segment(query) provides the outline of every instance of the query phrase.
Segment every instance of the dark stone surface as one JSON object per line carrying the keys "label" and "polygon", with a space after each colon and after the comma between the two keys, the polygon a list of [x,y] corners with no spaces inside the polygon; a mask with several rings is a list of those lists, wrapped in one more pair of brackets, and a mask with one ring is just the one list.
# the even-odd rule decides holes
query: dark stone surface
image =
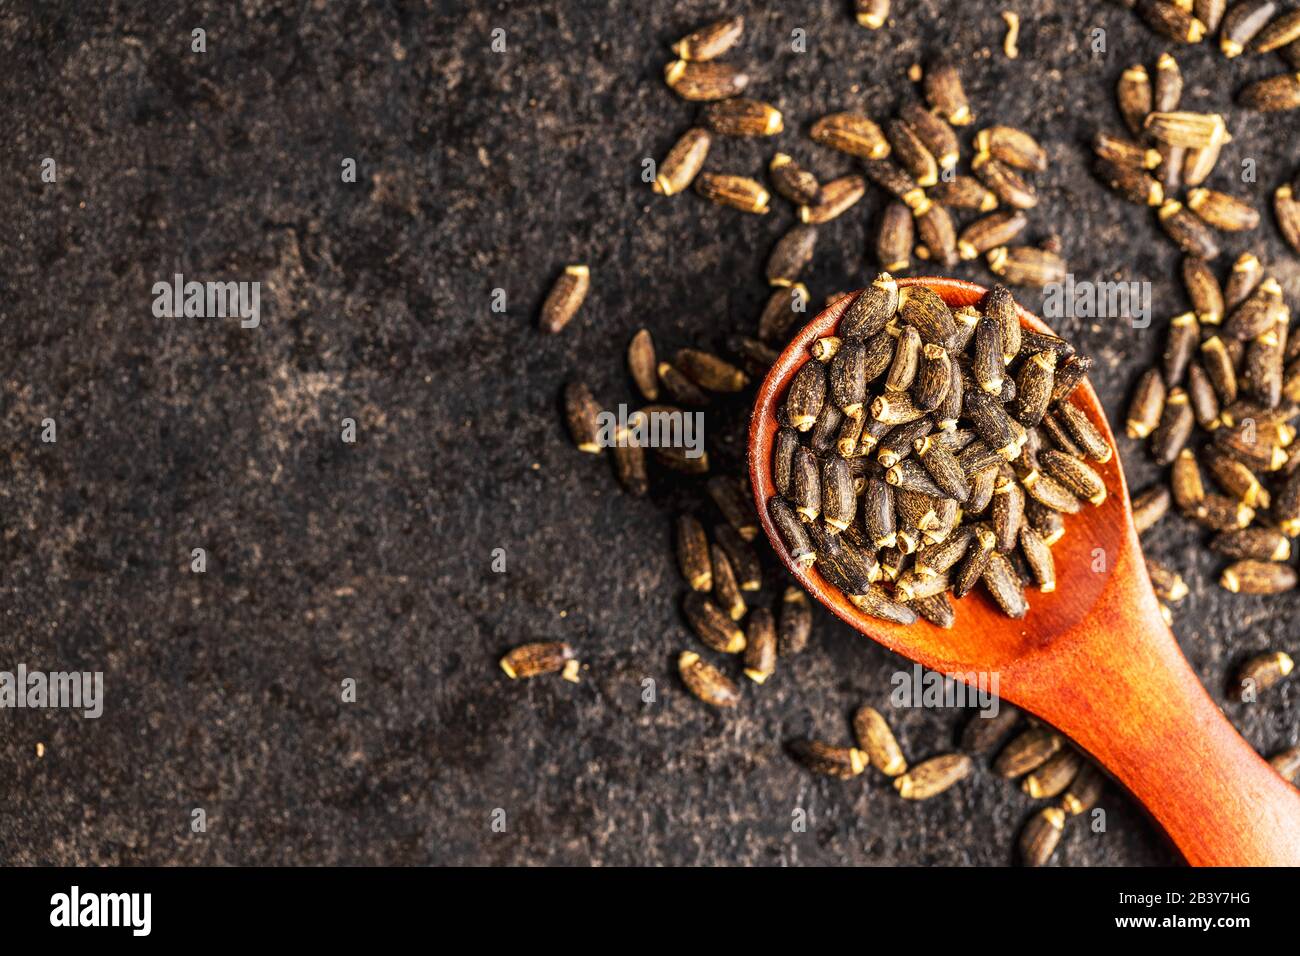
{"label": "dark stone surface", "polygon": [[[847,785],[809,777],[783,754],[783,741],[810,732],[847,742],[851,710],[866,700],[883,707],[898,659],[819,613],[814,646],[726,716],[706,711],[676,683],[671,661],[691,640],[676,611],[683,590],[669,553],[671,515],[684,506],[716,520],[696,483],[657,475],[648,500],[628,499],[602,463],[569,447],[556,408],[561,382],[578,374],[609,404],[633,398],[620,355],[635,328],[649,326],[663,351],[752,329],[765,295],[761,263],[792,211],[750,218],[692,197],[656,198],[638,178],[643,157],[661,157],[695,112],[659,81],[669,41],[721,10],[713,3],[324,4],[245,1],[239,4],[0,4],[0,114],[4,128],[0,306],[4,454],[0,462],[0,667],[104,670],[107,702],[99,721],[51,710],[0,712],[0,859],[7,863],[489,863],[1002,864],[1033,802],[986,770],[929,804],[906,804],[874,773]],[[718,143],[708,167],[757,175],[778,145],[829,178],[852,165],[804,138],[811,120],[836,108],[862,108],[882,118],[901,100],[909,64],[948,49],[958,53],[978,118],[1018,124],[1042,138],[1052,157],[1030,238],[1058,233],[1076,276],[1151,281],[1157,321],[1143,332],[1111,319],[1057,323],[1099,362],[1094,381],[1113,417],[1183,301],[1174,251],[1146,211],[1117,202],[1087,175],[1084,144],[1096,126],[1119,127],[1110,91],[1125,65],[1153,61],[1165,45],[1120,7],[1054,0],[1022,5],[1021,60],[1003,59],[1000,3],[903,2],[887,32],[857,29],[843,0],[804,4],[730,3],[750,19],[737,59],[753,69],[753,92],[785,109],[788,129],[777,141]],[[1191,528],[1174,519],[1152,537],[1154,552],[1182,568],[1192,589],[1175,622],[1193,666],[1221,700],[1234,664],[1260,648],[1296,649],[1297,596],[1272,601],[1223,595]],[[1260,118],[1229,107],[1229,89],[1278,67],[1256,56],[1227,64],[1205,47],[1182,54],[1189,106],[1227,110],[1233,134],[1217,182],[1246,157],[1258,161],[1259,185],[1227,187],[1262,205],[1296,160],[1295,117]],[[193,278],[262,282],[263,324],[153,317],[151,285],[178,270]],[[1056,859],[1072,865],[1167,863],[1171,856],[1128,798],[1109,792],[1106,834],[1071,825]],[[865,246],[878,196],[823,231],[811,286],[816,303],[875,274]],[[528,638],[568,638],[588,666],[582,683],[505,681],[495,662],[505,648]],[[555,273],[572,260],[591,263],[595,287],[579,319],[556,339],[535,332],[536,309]],[[1253,707],[1225,706],[1252,743],[1267,753],[1297,740],[1296,682]],[[913,760],[951,748],[958,714],[890,712]],[[742,460],[745,406],[740,398],[708,412],[708,440],[719,468]],[[1227,241],[1223,268],[1247,245],[1260,250],[1297,304],[1300,276],[1269,218],[1256,234]],[[1157,477],[1144,451],[1121,447],[1135,488]],[[206,575],[188,572],[193,547],[210,553]],[[192,28],[206,28],[208,53],[189,52]],[[358,160],[359,182],[339,182],[344,157]],[[358,421],[356,445],[339,441],[344,416]],[[344,678],[358,681],[359,703],[339,702]],[[1106,30],[1108,53],[1090,53],[1092,28]],[[40,181],[42,158],[57,160],[58,183]],[[207,811],[207,833],[190,833],[192,808]],[[808,811],[808,833],[791,833],[793,809]],[[57,419],[57,444],[40,442],[45,417]],[[508,291],[507,313],[489,310],[494,288]],[[491,573],[494,548],[506,549],[507,574]],[[808,53],[790,52],[794,29],[806,30]],[[506,30],[507,52],[490,52],[493,29]],[[658,703],[641,703],[644,680],[657,682]],[[506,810],[506,833],[489,828],[494,808]],[[763,600],[784,586],[773,568]],[[980,266],[956,273],[988,282]]]}

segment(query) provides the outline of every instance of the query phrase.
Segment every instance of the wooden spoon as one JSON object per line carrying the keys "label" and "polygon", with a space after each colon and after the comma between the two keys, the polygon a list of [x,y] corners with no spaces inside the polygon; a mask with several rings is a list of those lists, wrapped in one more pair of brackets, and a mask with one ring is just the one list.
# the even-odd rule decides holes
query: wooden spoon
{"label": "wooden spoon", "polygon": [[[1095,465],[1109,490],[1105,502],[1066,519],[1067,533],[1053,548],[1059,584],[1053,593],[1028,589],[1029,613],[1019,621],[1004,616],[980,588],[956,603],[956,625],[947,631],[922,620],[906,627],[865,615],[815,570],[795,566],[768,516],[767,500],[775,494],[771,463],[777,411],[792,377],[810,357],[810,344],[833,331],[851,298],[846,298],[822,312],[793,338],[762,384],[750,422],[750,474],[760,520],[776,552],[805,589],[840,618],[884,646],[939,673],[952,676],[998,673],[1000,696],[1053,725],[1094,758],[1144,805],[1191,865],[1300,865],[1300,793],[1264,762],[1230,724],[1201,685],[1162,618],[1142,557],[1118,452],[1106,465]],[[953,308],[978,303],[988,290],[972,283],[943,278],[899,279],[899,286],[925,285]],[[1115,445],[1094,391],[1085,380],[1071,398]],[[1021,325],[1040,332],[1051,332],[1040,319],[1020,308]]]}

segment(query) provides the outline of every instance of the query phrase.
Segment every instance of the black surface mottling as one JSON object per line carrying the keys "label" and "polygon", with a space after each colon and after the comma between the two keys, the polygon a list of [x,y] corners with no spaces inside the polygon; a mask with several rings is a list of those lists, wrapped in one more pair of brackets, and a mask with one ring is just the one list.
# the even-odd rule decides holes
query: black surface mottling
{"label": "black surface mottling", "polygon": [[[669,554],[671,516],[683,506],[716,520],[696,483],[657,476],[649,500],[626,498],[604,464],[569,447],[555,405],[562,381],[579,374],[610,404],[633,397],[620,356],[635,328],[649,326],[663,351],[752,329],[763,300],[762,261],[792,210],[752,218],[687,197],[656,198],[639,178],[643,157],[661,157],[694,114],[660,82],[668,42],[724,9],[746,12],[748,32],[732,58],[753,69],[753,92],[785,110],[788,130],[776,141],[718,143],[708,168],[758,174],[778,145],[829,178],[852,165],[805,139],[811,120],[836,108],[862,108],[882,118],[899,102],[909,64],[948,49],[958,55],[978,118],[1018,124],[1042,138],[1052,158],[1032,239],[1057,231],[1076,276],[1151,281],[1156,302],[1153,328],[1136,332],[1117,320],[1062,320],[1058,328],[1099,360],[1093,380],[1113,420],[1183,301],[1174,251],[1147,212],[1115,200],[1087,174],[1084,144],[1097,125],[1118,129],[1112,84],[1130,62],[1153,63],[1165,45],[1122,8],[1077,0],[999,3],[899,2],[891,29],[871,34],[853,25],[846,0],[805,3],[245,3],[0,3],[2,230],[0,288],[3,457],[0,461],[0,667],[105,670],[108,704],[97,722],[62,712],[0,711],[0,860],[7,863],[1003,864],[1033,801],[986,770],[928,804],[903,803],[875,773],[848,784],[810,778],[785,755],[782,742],[808,732],[847,742],[851,710],[867,700],[883,706],[899,659],[819,613],[814,646],[726,716],[705,710],[672,677],[675,652],[691,643],[676,610],[683,589]],[[1234,666],[1253,650],[1297,647],[1298,600],[1226,597],[1191,529],[1175,518],[1151,536],[1153,552],[1184,570],[1193,592],[1175,613],[1179,640],[1219,700]],[[1181,54],[1189,106],[1226,110],[1233,133],[1217,182],[1246,157],[1258,161],[1259,185],[1228,187],[1261,205],[1296,162],[1296,121],[1233,109],[1229,89],[1279,68],[1257,56],[1230,63],[1201,47]],[[192,278],[261,280],[264,324],[153,318],[150,287],[176,270]],[[1071,825],[1056,860],[1071,865],[1168,863],[1173,857],[1130,800],[1111,791],[1106,834]],[[875,274],[864,251],[878,197],[823,231],[810,286],[816,303]],[[588,666],[582,683],[505,681],[495,659],[524,638],[568,638]],[[1300,695],[1294,680],[1254,706],[1224,705],[1230,719],[1265,753],[1296,742]],[[535,332],[536,309],[554,275],[571,261],[590,262],[594,289],[578,320],[556,339]],[[950,749],[959,718],[948,711],[889,712],[912,760]],[[1227,241],[1222,267],[1249,245],[1273,265],[1293,304],[1300,303],[1300,272],[1269,217],[1256,234]],[[717,403],[706,424],[718,466],[742,460],[744,399]],[[1002,57],[1002,7],[1022,13],[1021,59]],[[1135,488],[1158,475],[1143,451],[1124,441],[1122,452]],[[209,551],[207,574],[188,572],[191,548]],[[357,679],[359,703],[340,703],[340,680]],[[339,182],[343,157],[357,158],[359,182]],[[357,419],[359,442],[340,442],[341,418]],[[57,445],[39,441],[43,418],[58,420]],[[208,53],[189,52],[195,26],[207,29]],[[207,810],[208,832],[190,833],[192,808]],[[58,161],[58,183],[40,181],[44,157]],[[1091,53],[1091,29],[1105,29],[1108,53]],[[492,549],[506,549],[508,573],[491,573]],[[792,809],[808,811],[808,832],[791,833]],[[508,292],[507,314],[489,310],[494,288]],[[807,31],[808,53],[790,52],[793,29]],[[657,682],[659,703],[640,702],[645,679]],[[507,52],[489,50],[496,27],[506,30]],[[506,810],[506,833],[489,828],[494,808]],[[956,274],[988,282],[978,265]]]}

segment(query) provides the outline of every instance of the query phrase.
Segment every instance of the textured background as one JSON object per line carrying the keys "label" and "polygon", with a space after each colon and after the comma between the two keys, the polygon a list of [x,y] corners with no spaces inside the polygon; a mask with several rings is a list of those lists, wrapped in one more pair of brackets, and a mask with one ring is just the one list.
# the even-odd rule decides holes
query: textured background
{"label": "textured background", "polygon": [[[0,4],[0,213],[0,429],[0,668],[105,670],[107,710],[97,722],[64,712],[0,711],[0,861],[8,863],[724,863],[1002,864],[1032,801],[986,770],[930,803],[905,804],[877,774],[846,784],[809,777],[782,752],[783,741],[808,733],[847,742],[851,710],[867,700],[883,706],[898,659],[821,614],[812,647],[725,716],[698,705],[677,683],[670,664],[690,639],[676,611],[683,589],[670,556],[671,515],[683,507],[716,521],[697,483],[656,474],[648,499],[627,498],[603,463],[568,446],[556,405],[562,381],[581,375],[607,403],[633,400],[621,353],[636,327],[649,326],[663,352],[752,329],[765,296],[761,262],[793,216],[782,201],[764,218],[713,207],[692,195],[658,198],[638,179],[643,157],[662,157],[694,113],[659,81],[669,41],[722,11],[744,10],[749,30],[730,58],[751,68],[754,94],[784,108],[788,130],[776,141],[718,143],[708,168],[758,174],[778,146],[829,178],[852,165],[804,138],[810,121],[831,109],[860,108],[884,118],[910,90],[906,67],[944,50],[959,58],[976,114],[1036,133],[1052,155],[1030,239],[1057,232],[1076,276],[1151,281],[1157,322],[1140,333],[1118,320],[1063,320],[1060,329],[1099,360],[1094,382],[1113,417],[1183,301],[1175,252],[1146,211],[1116,201],[1086,174],[1085,142],[1097,126],[1118,129],[1112,84],[1129,62],[1152,63],[1166,45],[1122,8],[1087,2],[901,3],[890,30],[859,30],[846,3],[382,3]],[[1261,648],[1296,647],[1297,595],[1273,601],[1224,595],[1191,527],[1173,518],[1150,539],[1186,575],[1193,592],[1176,612],[1179,641],[1218,698],[1239,660]],[[1265,119],[1230,108],[1229,90],[1278,66],[1250,57],[1229,64],[1204,47],[1181,55],[1190,106],[1226,110],[1234,135],[1215,182],[1264,204],[1298,152],[1295,117]],[[262,281],[263,327],[246,332],[234,320],[154,319],[150,286],[177,270],[192,278]],[[1067,864],[1153,864],[1173,859],[1134,805],[1112,789],[1105,835],[1071,825],[1056,859]],[[863,254],[880,199],[874,195],[824,230],[810,284],[815,299],[869,281],[876,264]],[[506,647],[535,637],[571,640],[588,666],[583,683],[505,681],[495,662]],[[1300,695],[1294,681],[1255,706],[1226,705],[1228,716],[1266,753],[1296,742]],[[555,339],[535,332],[536,310],[556,272],[573,260],[591,263],[595,286],[579,319]],[[949,749],[961,716],[945,710],[891,714],[912,760]],[[708,412],[709,450],[720,468],[742,460],[745,406],[738,398]],[[1269,217],[1255,235],[1226,243],[1223,268],[1248,244],[1273,264],[1296,305],[1300,275]],[[1000,8],[1024,15],[1020,61],[1002,57]],[[1121,448],[1134,488],[1157,476],[1142,450]],[[1225,180],[1244,157],[1258,161],[1257,187]],[[191,547],[210,553],[205,576],[188,572]],[[340,704],[339,682],[356,678],[360,702]],[[341,418],[360,423],[356,445],[339,442]],[[58,420],[58,444],[38,440],[42,418]],[[188,52],[193,27],[207,29],[208,53]],[[342,158],[357,159],[359,182],[340,183]],[[208,833],[190,833],[191,808],[207,810]],[[40,182],[40,161],[57,159],[58,184]],[[809,811],[809,832],[790,832],[793,808]],[[508,313],[489,311],[492,289],[508,291]],[[1092,28],[1106,30],[1106,55],[1089,51]],[[491,573],[492,549],[506,549],[508,573]],[[507,811],[507,833],[489,830],[493,808]],[[793,29],[806,30],[808,53],[790,52]],[[658,683],[658,703],[640,703],[644,679]],[[507,52],[488,49],[495,28],[506,30]],[[763,600],[785,586],[773,567]]]}

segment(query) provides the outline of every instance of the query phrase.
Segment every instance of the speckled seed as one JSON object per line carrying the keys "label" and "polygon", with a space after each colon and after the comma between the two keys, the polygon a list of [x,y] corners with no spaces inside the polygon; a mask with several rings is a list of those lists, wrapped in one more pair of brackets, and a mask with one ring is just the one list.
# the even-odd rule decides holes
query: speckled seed
{"label": "speckled seed", "polygon": [[1289,475],[1275,496],[1273,507],[1274,516],[1281,531],[1292,539],[1300,535],[1300,468]]}
{"label": "speckled seed", "polygon": [[1025,214],[1018,210],[1001,210],[973,222],[962,231],[958,240],[958,251],[961,258],[968,260],[973,259],[984,253],[1013,241],[1027,226],[1028,220]]}
{"label": "speckled seed", "polygon": [[762,567],[754,547],[737,533],[731,525],[720,524],[713,527],[714,539],[727,555],[742,591],[756,591],[760,589],[762,581]]}
{"label": "speckled seed", "polygon": [[1262,527],[1254,527],[1219,534],[1210,543],[1210,549],[1217,553],[1236,560],[1250,559],[1260,561],[1286,561],[1290,559],[1293,550],[1289,539],[1278,529]]}
{"label": "speckled seed", "polygon": [[876,245],[877,258],[882,269],[888,272],[902,272],[910,267],[910,257],[914,239],[913,217],[909,208],[903,202],[895,200],[888,204],[881,216]]}
{"label": "speckled seed", "polygon": [[1164,200],[1164,189],[1162,184],[1142,169],[1137,167],[1105,159],[1098,159],[1093,165],[1096,176],[1116,194],[1127,201],[1139,205],[1159,206]]}
{"label": "speckled seed", "polygon": [[1066,275],[1066,262],[1058,255],[1043,249],[1027,246],[998,247],[987,254],[989,269],[1009,283],[1018,286],[1043,288],[1048,285],[1063,283]]}
{"label": "speckled seed", "polygon": [[1159,425],[1152,434],[1152,454],[1157,463],[1164,465],[1172,464],[1189,439],[1195,422],[1187,394],[1181,387],[1175,387],[1169,391]]}
{"label": "speckled seed", "polygon": [[739,16],[716,20],[689,34],[672,45],[673,52],[682,59],[692,61],[701,61],[712,60],[728,51],[738,43],[744,31],[744,18]]}
{"label": "speckled seed", "polygon": [[1270,495],[1253,471],[1244,463],[1221,451],[1212,447],[1205,450],[1204,457],[1213,478],[1224,490],[1252,508],[1267,508],[1270,504]]}
{"label": "speckled seed", "polygon": [[1174,500],[1180,509],[1188,513],[1194,513],[1204,502],[1206,495],[1204,484],[1196,457],[1190,449],[1183,448],[1179,453],[1173,464],[1171,475],[1171,487]]}
{"label": "speckled seed", "polygon": [[1152,558],[1146,557],[1146,565],[1153,588],[1160,599],[1168,603],[1177,603],[1184,599],[1189,592],[1186,584],[1182,577],[1177,572]]}
{"label": "speckled seed", "polygon": [[1293,110],[1300,107],[1300,73],[1285,73],[1263,79],[1250,84],[1238,93],[1237,102],[1247,108],[1262,112],[1276,112]]}
{"label": "speckled seed", "polygon": [[1153,91],[1146,67],[1139,64],[1128,67],[1122,74],[1117,86],[1117,99],[1121,115],[1129,129],[1135,136],[1142,135],[1144,121],[1153,108]]}
{"label": "speckled seed", "polygon": [[1280,284],[1271,276],[1264,279],[1248,298],[1230,312],[1224,324],[1224,333],[1240,340],[1251,339],[1271,329],[1277,321],[1277,317],[1285,307]]}
{"label": "speckled seed", "polygon": [[[743,651],[745,646],[745,635],[735,622],[737,618],[697,591],[687,593],[683,603],[683,609],[688,622],[699,639],[710,648],[721,653],[735,654]],[[716,579],[719,567],[714,563],[713,572]],[[715,579],[714,584],[716,590],[718,583]],[[739,597],[738,588],[734,594]]]}
{"label": "speckled seed", "polygon": [[689,187],[703,166],[711,145],[711,137],[707,130],[700,128],[691,128],[679,139],[659,166],[653,188],[654,192],[667,196],[675,195]]}
{"label": "speckled seed", "polygon": [[828,379],[830,396],[835,405],[846,414],[857,414],[862,408],[866,396],[867,378],[867,347],[863,342],[855,340],[843,345],[829,363]]}
{"label": "speckled seed", "polygon": [[587,265],[570,265],[565,268],[564,272],[552,287],[542,307],[540,325],[542,331],[553,334],[561,332],[577,313],[587,295],[590,283],[590,273]]}
{"label": "speckled seed", "polygon": [[957,238],[955,226],[948,210],[939,203],[929,203],[922,209],[918,208],[916,218],[916,228],[922,247],[918,249],[918,256],[924,248],[926,257],[935,263],[945,266],[952,266],[958,261]]}
{"label": "speckled seed", "polygon": [[776,528],[793,562],[797,565],[807,567],[812,565],[816,557],[803,524],[788,503],[774,495],[768,502],[769,516]]}
{"label": "speckled seed", "polygon": [[929,198],[949,208],[987,212],[994,210],[998,204],[997,196],[977,179],[966,175],[955,175],[942,180],[928,190],[927,194]]}
{"label": "speckled seed", "polygon": [[1195,17],[1205,25],[1207,35],[1212,35],[1217,32],[1224,15],[1228,0],[1194,0],[1192,9]]}
{"label": "speckled seed", "polygon": [[817,456],[808,448],[801,447],[795,451],[793,462],[791,503],[795,506],[797,515],[807,523],[819,518],[822,501],[820,471]]}
{"label": "speckled seed", "polygon": [[801,283],[797,282],[790,286],[774,289],[760,317],[758,325],[758,336],[764,342],[775,345],[784,345],[792,326],[805,317],[808,300],[808,289]]}
{"label": "speckled seed", "polygon": [[1171,112],[1177,110],[1183,89],[1183,80],[1181,72],[1176,61],[1168,52],[1161,54],[1158,60],[1154,84],[1153,109],[1159,112]]}
{"label": "speckled seed", "polygon": [[1263,278],[1263,268],[1258,258],[1252,252],[1244,252],[1235,261],[1224,290],[1225,314],[1234,310],[1251,296]]}
{"label": "speckled seed", "polygon": [[1265,595],[1279,594],[1292,589],[1296,586],[1297,578],[1296,570],[1288,565],[1275,562],[1244,559],[1231,565],[1223,571],[1220,582],[1224,588],[1234,593]]}
{"label": "speckled seed", "polygon": [[665,82],[680,97],[689,101],[712,101],[740,95],[748,85],[750,76],[736,67],[727,63],[695,62],[679,59],[666,65],[664,71]]}
{"label": "speckled seed", "polygon": [[674,365],[699,386],[710,391],[732,393],[740,391],[748,384],[749,379],[742,370],[716,355],[699,349],[684,348],[678,350],[674,356]]}
{"label": "speckled seed", "polygon": [[794,284],[812,259],[817,241],[817,230],[812,226],[797,224],[787,231],[775,245],[767,260],[766,269],[766,276],[770,284],[776,286],[789,286]]}
{"label": "speckled seed", "polygon": [[1217,143],[1208,147],[1187,149],[1185,154],[1182,173],[1182,180],[1185,187],[1196,187],[1206,181],[1214,170],[1220,157],[1222,144]]}
{"label": "speckled seed", "polygon": [[891,159],[868,159],[861,162],[861,168],[869,180],[913,209],[917,215],[930,207],[924,191],[906,171]]}
{"label": "speckled seed", "polygon": [[867,756],[858,749],[849,747],[838,747],[814,740],[802,740],[791,743],[791,749],[796,758],[810,770],[815,773],[843,780],[851,779],[861,774],[867,766]]}
{"label": "speckled seed", "polygon": [[943,118],[926,109],[918,102],[910,102],[901,107],[899,114],[902,119],[910,125],[939,163],[941,169],[949,169],[955,166],[959,158],[959,143],[955,131]]}
{"label": "speckled seed", "polygon": [[634,336],[628,346],[627,361],[629,371],[640,393],[649,401],[657,401],[659,392],[654,344],[650,332],[646,329],[640,329]]}
{"label": "speckled seed", "polygon": [[827,386],[827,373],[822,363],[808,362],[803,365],[793,379],[787,395],[785,408],[790,425],[799,431],[807,431],[811,429],[826,398]]}
{"label": "speckled seed", "polygon": [[1194,17],[1190,11],[1190,4],[1180,5],[1174,2],[1143,0],[1137,7],[1137,11],[1152,29],[1174,42],[1186,44],[1199,43],[1205,36],[1205,25]]}
{"label": "speckled seed", "polygon": [[1280,230],[1284,238],[1293,251],[1300,255],[1300,202],[1294,194],[1293,186],[1288,183],[1278,187],[1274,193],[1274,212]]}
{"label": "speckled seed", "polygon": [[986,588],[1004,614],[1015,619],[1024,617],[1029,608],[1020,580],[1009,560],[1001,552],[995,552],[989,557],[987,566],[981,578]]}
{"label": "speckled seed", "polygon": [[1245,695],[1248,688],[1258,691],[1267,690],[1279,683],[1293,671],[1294,663],[1291,657],[1284,652],[1269,652],[1254,657],[1245,662],[1238,673],[1238,681]]}
{"label": "speckled seed", "polygon": [[1201,345],[1201,362],[1222,406],[1227,405],[1236,400],[1238,389],[1235,367],[1223,340],[1216,336],[1210,336]]}
{"label": "speckled seed", "polygon": [[1034,814],[1026,824],[1018,839],[1019,854],[1024,865],[1031,867],[1039,867],[1047,864],[1055,852],[1062,834],[1065,818],[1065,812],[1057,807],[1046,807]]}
{"label": "speckled seed", "polygon": [[752,99],[734,98],[708,104],[702,111],[702,119],[705,126],[715,134],[743,137],[773,136],[784,131],[783,114],[771,104]]}
{"label": "speckled seed", "polygon": [[659,382],[673,400],[684,405],[701,406],[709,404],[710,400],[709,395],[672,363],[661,361],[657,368]]}
{"label": "speckled seed", "polygon": [[1019,536],[1020,547],[1034,580],[1042,592],[1049,593],[1055,590],[1056,586],[1055,568],[1050,546],[1028,523],[1022,523]]}
{"label": "speckled seed", "polygon": [[973,714],[964,726],[960,741],[960,749],[976,754],[986,753],[996,746],[1019,721],[1021,713],[1016,707],[1004,701],[999,701],[996,712],[988,715],[981,711]]}
{"label": "speckled seed", "polygon": [[505,655],[499,662],[502,669],[510,679],[533,677],[563,671],[567,663],[574,659],[574,652],[566,642],[533,642],[518,646]]}
{"label": "speckled seed", "polygon": [[853,720],[854,735],[859,747],[868,757],[871,766],[888,776],[894,777],[907,771],[907,763],[892,731],[884,717],[875,709],[869,706],[863,706],[856,711]]}
{"label": "speckled seed", "polygon": [[999,753],[992,766],[993,771],[1000,776],[1009,779],[1019,777],[1038,768],[1059,751],[1062,746],[1062,740],[1056,733],[1045,727],[1035,726],[1027,729],[1012,739]]}
{"label": "speckled seed", "polygon": [[1225,311],[1224,296],[1219,283],[1212,269],[1205,260],[1190,255],[1182,260],[1182,276],[1184,284],[1198,321],[1203,324],[1218,325],[1222,320]]}
{"label": "speckled seed", "polygon": [[995,159],[1017,168],[1034,172],[1043,172],[1047,169],[1048,161],[1046,151],[1030,134],[1010,126],[996,125],[982,130],[976,135],[975,144],[976,152],[991,154]]}
{"label": "speckled seed", "polygon": [[1253,229],[1259,224],[1259,213],[1248,203],[1238,198],[1218,191],[1202,188],[1198,188],[1187,192],[1187,206],[1209,225],[1223,231],[1245,231]]}
{"label": "speckled seed", "polygon": [[1035,426],[1041,421],[1053,399],[1056,374],[1057,355],[1054,351],[1037,352],[1023,363],[1017,378],[1017,397],[1014,404],[1017,419],[1025,426]]}
{"label": "speckled seed", "polygon": [[746,623],[746,648],[744,654],[744,674],[758,684],[763,684],[775,671],[777,655],[777,641],[775,623],[771,611],[763,606],[751,612]]}
{"label": "speckled seed", "polygon": [[1164,382],[1159,370],[1153,367],[1147,370],[1140,378],[1129,408],[1126,429],[1126,433],[1130,438],[1139,439],[1147,437],[1155,428],[1159,422],[1164,405],[1166,394]]}
{"label": "speckled seed", "polygon": [[800,653],[806,648],[811,634],[812,613],[809,598],[800,588],[791,586],[785,589],[780,610],[778,632],[778,649],[780,656],[788,656]]}
{"label": "speckled seed", "polygon": [[909,625],[916,621],[917,613],[905,605],[896,601],[877,585],[873,585],[863,593],[849,595],[851,603],[865,614],[895,623]]}
{"label": "speckled seed", "polygon": [[1034,208],[1038,203],[1037,193],[1022,176],[1009,166],[986,153],[980,153],[971,161],[971,168],[984,184],[997,195],[1000,201],[1014,208],[1021,209]]}
{"label": "speckled seed", "polygon": [[1022,790],[1034,799],[1057,797],[1068,788],[1083,764],[1083,759],[1076,750],[1063,748],[1026,776],[1022,784]]}
{"label": "speckled seed", "polygon": [[747,608],[736,577],[735,572],[725,551],[716,545],[712,545],[709,550],[712,572],[714,602],[734,621],[739,621],[745,616]]}
{"label": "speckled seed", "polygon": [[1209,226],[1201,219],[1183,207],[1181,203],[1175,200],[1166,200],[1160,207],[1158,218],[1163,230],[1184,252],[1209,260],[1218,257],[1220,248]]}
{"label": "speckled seed", "polygon": [[764,214],[768,212],[769,193],[759,182],[747,177],[732,175],[701,173],[694,182],[696,191],[705,198],[715,203],[749,213]]}
{"label": "speckled seed", "polygon": [[1210,147],[1221,144],[1227,139],[1226,125],[1222,116],[1218,114],[1181,111],[1183,112],[1153,112],[1146,116],[1143,125],[1148,134],[1163,143],[1173,146],[1198,149]]}
{"label": "speckled seed", "polygon": [[811,139],[820,144],[865,159],[880,159],[890,155],[890,145],[883,132],[875,122],[865,115],[848,112],[842,112],[825,116],[815,122],[810,131]]}
{"label": "speckled seed", "polygon": [[1055,406],[1057,416],[1079,447],[1088,458],[1104,464],[1112,458],[1113,450],[1099,430],[1078,407],[1068,402],[1061,402]]}
{"label": "speckled seed", "polygon": [[928,102],[935,112],[953,126],[961,126],[970,124],[974,118],[962,86],[960,74],[956,66],[948,62],[939,62],[931,66],[925,73],[923,79],[924,90]]}
{"label": "speckled seed", "polygon": [[955,753],[933,757],[914,767],[907,773],[895,779],[894,786],[902,798],[917,800],[929,799],[945,791],[969,775],[973,768],[973,763],[969,756]]}
{"label": "speckled seed", "polygon": [[891,155],[913,178],[920,187],[929,187],[935,185],[939,180],[939,168],[937,160],[930,152],[914,129],[899,117],[886,121],[885,134],[891,146]]}
{"label": "speckled seed", "polygon": [[678,662],[679,673],[687,689],[702,702],[717,707],[734,707],[740,702],[740,688],[736,683],[711,664],[705,661],[694,651],[684,651],[679,655]]}
{"label": "speckled seed", "polygon": [[1147,489],[1132,500],[1131,507],[1136,529],[1140,534],[1153,527],[1169,510],[1171,496],[1167,487],[1158,485]]}
{"label": "speckled seed", "polygon": [[1109,134],[1099,131],[1094,135],[1093,144],[1094,153],[1101,159],[1126,166],[1136,167],[1142,169],[1154,169],[1160,162],[1159,152],[1134,140]]}
{"label": "speckled seed", "polygon": [[776,192],[797,205],[816,206],[821,200],[821,188],[815,176],[803,168],[786,153],[776,153],[769,165],[769,173]]}
{"label": "speckled seed", "polygon": [[563,394],[563,400],[566,422],[572,439],[579,450],[587,453],[600,454],[603,450],[599,437],[600,429],[597,417],[601,411],[588,387],[580,382],[571,382],[566,384]]}
{"label": "speckled seed", "polygon": [[821,224],[833,220],[857,203],[866,192],[866,182],[861,176],[849,175],[830,181],[821,188],[820,201],[815,204],[806,204],[800,207],[799,214],[801,221],[806,223]]}
{"label": "speckled seed", "polygon": [[1273,20],[1259,32],[1250,45],[1254,50],[1262,53],[1271,52],[1293,43],[1300,38],[1300,9],[1293,9],[1282,14]]}

